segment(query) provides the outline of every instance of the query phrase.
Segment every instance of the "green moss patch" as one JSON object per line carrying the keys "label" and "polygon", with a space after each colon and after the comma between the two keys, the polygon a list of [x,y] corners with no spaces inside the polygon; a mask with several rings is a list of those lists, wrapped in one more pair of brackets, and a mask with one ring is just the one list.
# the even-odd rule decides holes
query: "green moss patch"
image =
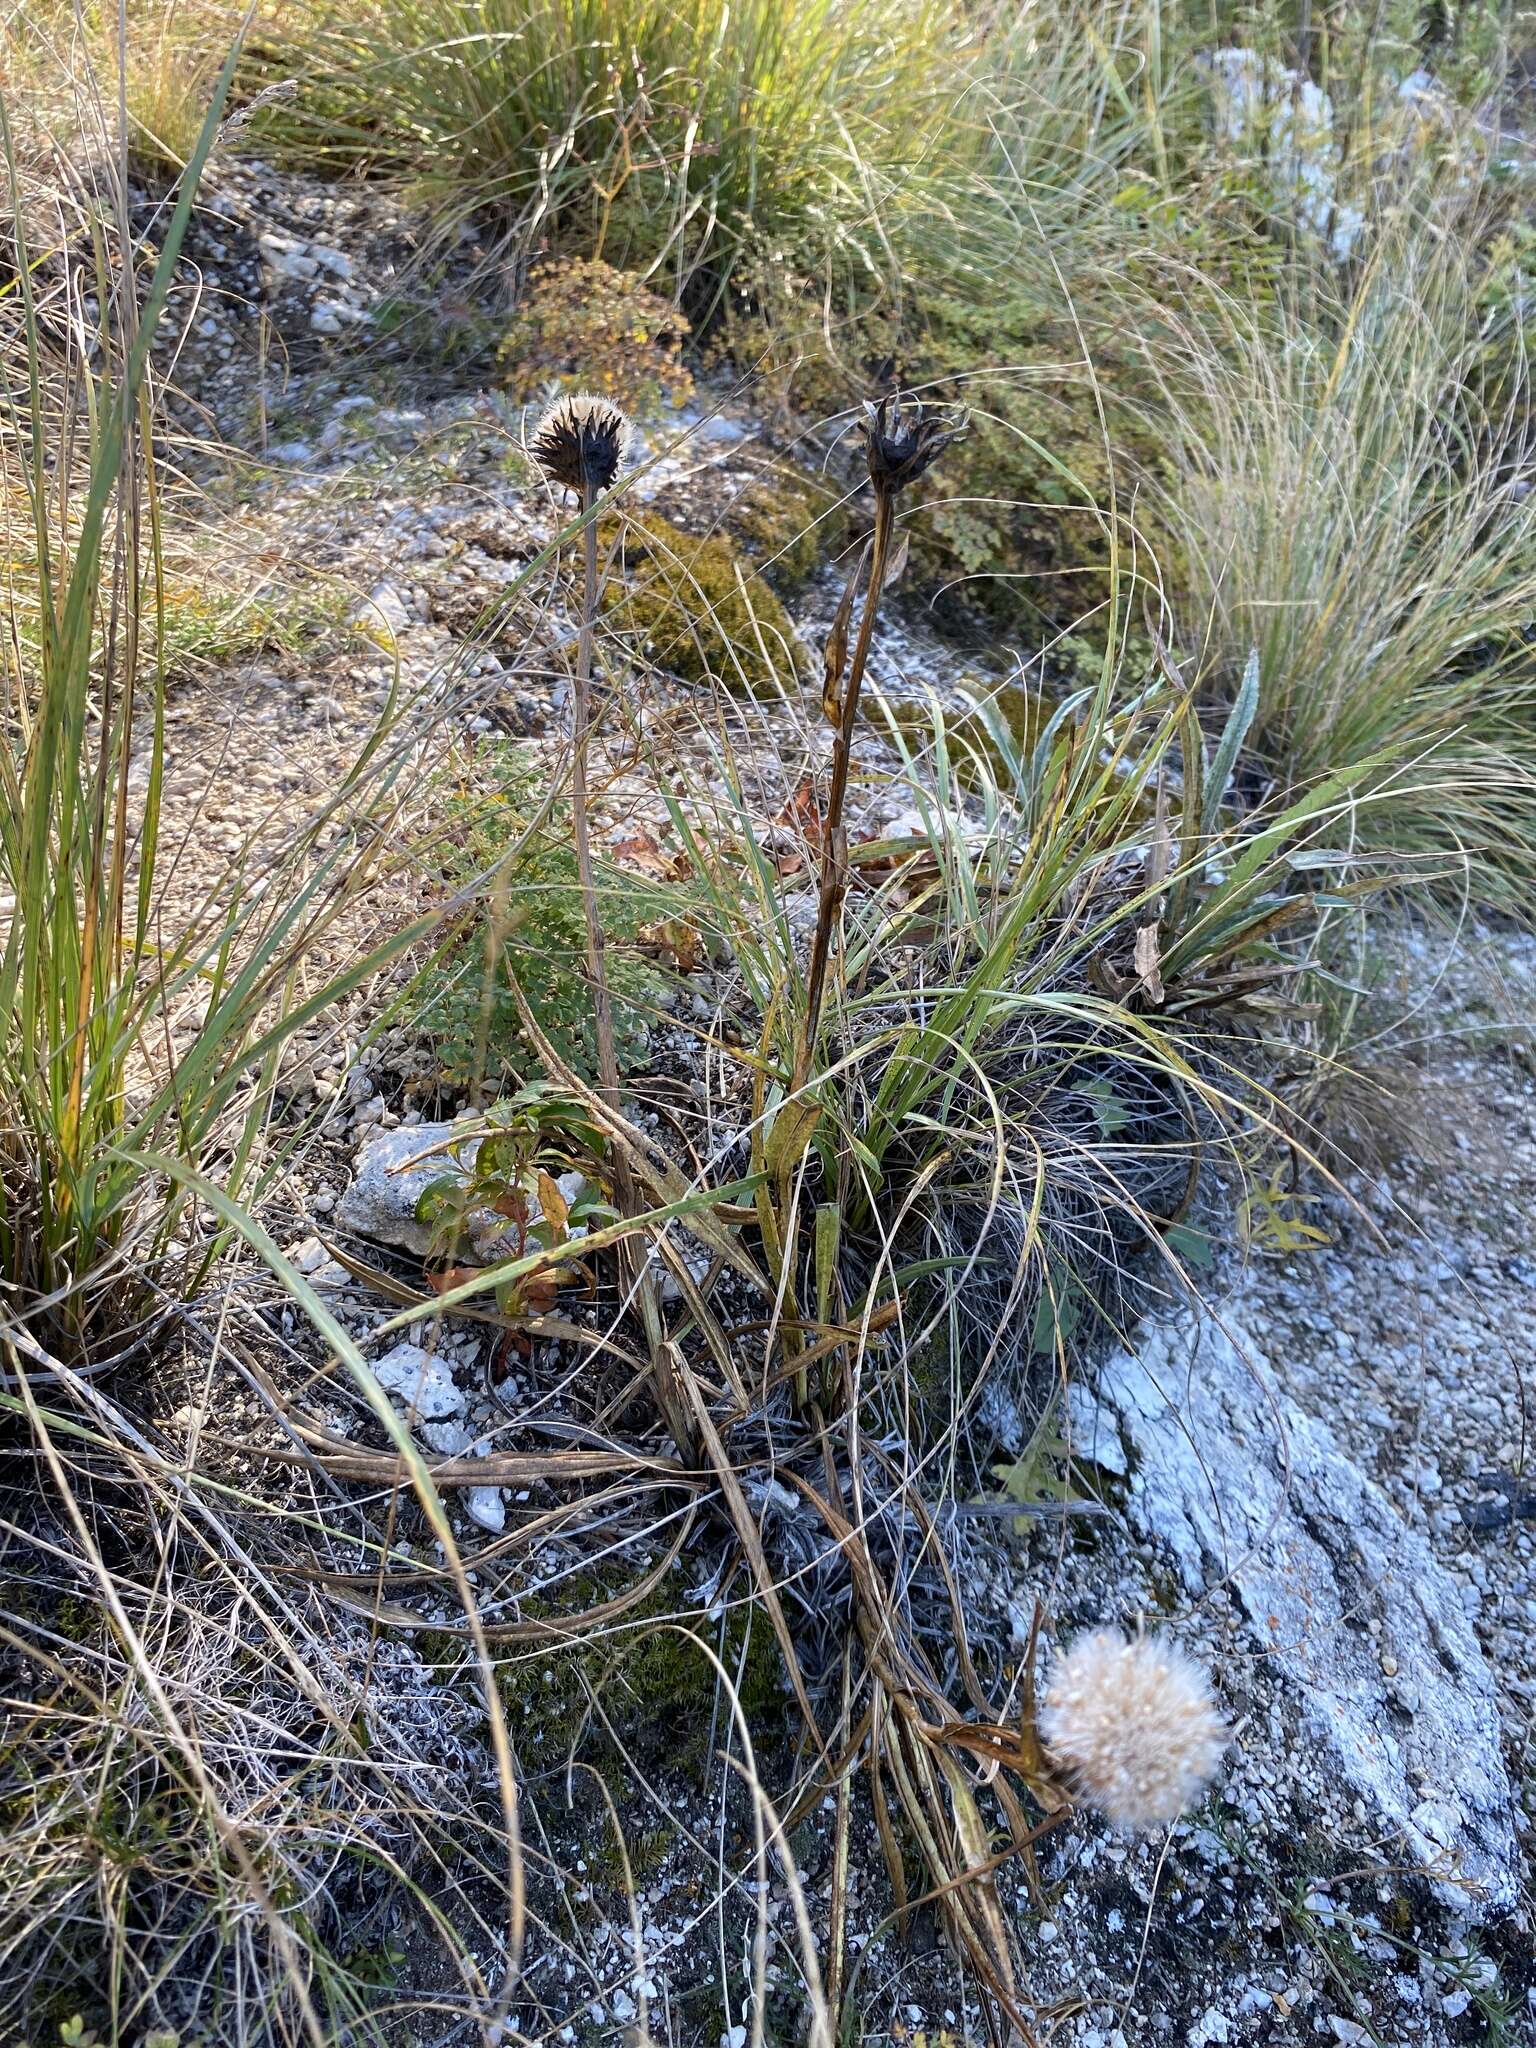
{"label": "green moss patch", "polygon": [[[746,1599],[730,1607],[723,1621],[707,1619],[681,1604],[688,1597],[679,1573],[619,1626],[562,1648],[545,1648],[512,1656],[498,1666],[498,1686],[519,1751],[538,1769],[558,1769],[572,1749],[602,1770],[617,1798],[625,1796],[630,1759],[649,1775],[677,1772],[703,1777],[729,1723],[730,1702],[719,1690],[717,1668],[700,1644],[707,1644],[731,1674],[757,1745],[789,1738],[798,1722],[771,1626],[763,1612]],[[589,1589],[594,1606],[612,1596],[617,1587],[595,1574]],[[451,1666],[464,1660],[462,1640],[442,1638],[453,1650],[440,1661]],[[562,1613],[579,1627],[573,1607],[562,1603]],[[537,1599],[525,1603],[525,1613],[539,1607]]]}
{"label": "green moss patch", "polygon": [[[1111,517],[1119,517],[1122,554],[1131,548],[1124,517],[1137,488],[1165,472],[1166,458],[1135,405],[1141,366],[1119,363],[1111,336],[1103,340],[1099,385],[1073,357],[1068,337],[1019,306],[1001,316],[1008,371],[959,381],[981,342],[972,310],[946,303],[933,311],[913,369],[928,381],[955,379],[971,408],[970,430],[949,471],[911,522],[913,566],[919,580],[953,583],[966,605],[1002,622],[1032,619],[1058,631],[1092,615],[1111,594]],[[1167,568],[1167,537],[1158,536],[1160,557]]]}
{"label": "green moss patch", "polygon": [[[536,1056],[524,1037],[518,1000],[520,994],[564,1061],[590,1079],[597,1075],[595,1028],[585,970],[587,925],[566,808],[558,806],[543,830],[528,831],[542,799],[539,762],[514,745],[482,752],[483,781],[444,800],[445,880],[456,887],[489,870],[509,845],[521,843],[521,852],[506,878],[435,959],[420,983],[421,1021],[437,1052],[443,1078],[456,1087],[521,1080],[538,1069]],[[674,920],[689,923],[699,915],[698,891],[600,858],[597,874],[600,908],[607,940],[616,1046],[622,1071],[632,1071],[647,1058],[651,1023],[668,1008],[677,984],[645,945],[648,928]]]}
{"label": "green moss patch", "polygon": [[828,481],[787,461],[747,487],[726,512],[724,524],[728,535],[758,567],[764,577],[780,591],[791,592],[803,585],[822,561],[837,551],[848,538],[849,518],[841,503],[841,495]]}
{"label": "green moss patch", "polygon": [[[653,514],[626,521],[604,602],[611,624],[637,641],[655,664],[686,680],[759,695],[800,686],[806,655],[779,598],[728,538],[695,536]],[[604,537],[612,542],[617,531],[610,526]]]}

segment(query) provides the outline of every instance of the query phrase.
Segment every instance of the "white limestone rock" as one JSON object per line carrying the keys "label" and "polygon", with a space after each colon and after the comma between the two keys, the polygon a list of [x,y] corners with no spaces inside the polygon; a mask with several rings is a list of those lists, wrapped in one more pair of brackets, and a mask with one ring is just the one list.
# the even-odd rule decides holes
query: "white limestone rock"
{"label": "white limestone rock", "polygon": [[1142,1531],[1167,1546],[1191,1595],[1224,1581],[1236,1597],[1252,1641],[1292,1691],[1304,1736],[1331,1756],[1351,1791],[1394,1830],[1443,1900],[1466,1918],[1489,1917],[1513,1908],[1520,1889],[1515,1800],[1501,1752],[1495,1683],[1468,1620],[1459,1587],[1382,1491],[1346,1456],[1331,1428],[1289,1399],[1251,1344],[1246,1355],[1223,1329],[1186,1314],[1143,1326],[1134,1352],[1116,1353],[1096,1380],[1098,1395],[1118,1416],[1130,1455],[1129,1515]]}
{"label": "white limestone rock", "polygon": [[[335,1215],[341,1230],[422,1257],[432,1248],[432,1229],[416,1216],[419,1200],[429,1184],[472,1167],[479,1145],[479,1125],[441,1122],[398,1127],[367,1139],[358,1156],[355,1177],[341,1198]],[[517,1254],[517,1233],[507,1219],[488,1208],[470,1214],[465,1223],[476,1256],[486,1265]],[[557,1184],[568,1205],[576,1200],[586,1186],[583,1176],[574,1172],[559,1177]],[[531,1224],[540,1220],[541,1212],[534,1188],[523,1189]]]}
{"label": "white limestone rock", "polygon": [[409,1415],[424,1423],[444,1422],[464,1412],[466,1396],[456,1385],[447,1361],[415,1343],[402,1342],[373,1364],[375,1377]]}
{"label": "white limestone rock", "polygon": [[505,1504],[503,1491],[497,1487],[483,1486],[469,1489],[465,1496],[465,1511],[470,1519],[489,1533],[501,1534],[505,1526]]}
{"label": "white limestone rock", "polygon": [[[340,1228],[377,1243],[423,1256],[431,1245],[431,1229],[416,1218],[416,1206],[427,1185],[455,1169],[452,1156],[439,1148],[456,1134],[455,1124],[429,1123],[387,1131],[369,1139],[359,1153],[354,1180],[342,1196],[335,1215]],[[477,1145],[470,1138],[463,1149],[471,1161]]]}

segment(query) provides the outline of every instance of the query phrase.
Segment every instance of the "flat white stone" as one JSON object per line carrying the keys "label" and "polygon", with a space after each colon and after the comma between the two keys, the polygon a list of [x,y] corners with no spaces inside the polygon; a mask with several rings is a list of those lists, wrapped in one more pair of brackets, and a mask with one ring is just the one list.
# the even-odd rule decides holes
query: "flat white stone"
{"label": "flat white stone", "polygon": [[[359,1153],[355,1177],[341,1198],[336,1214],[339,1226],[357,1235],[420,1255],[430,1249],[431,1229],[416,1219],[416,1206],[428,1184],[456,1170],[452,1155],[440,1148],[459,1128],[452,1123],[432,1123],[398,1128],[368,1139]],[[472,1161],[478,1143],[467,1138],[464,1157]]]}
{"label": "flat white stone", "polygon": [[[479,1126],[442,1122],[399,1127],[367,1139],[359,1153],[354,1180],[341,1198],[335,1216],[340,1227],[359,1236],[421,1256],[432,1248],[432,1231],[415,1213],[422,1194],[432,1182],[459,1174],[472,1164],[479,1146]],[[515,1255],[518,1236],[505,1218],[486,1208],[465,1219],[475,1254],[486,1264]],[[569,1205],[582,1193],[586,1182],[578,1172],[561,1175],[556,1184]],[[524,1190],[531,1224],[542,1217],[535,1191]],[[459,1140],[454,1150],[447,1149],[452,1140]]]}
{"label": "flat white stone", "polygon": [[505,1526],[505,1505],[502,1489],[484,1486],[469,1489],[465,1497],[465,1511],[471,1520],[490,1533],[500,1534]]}
{"label": "flat white stone", "polygon": [[466,1398],[456,1385],[446,1361],[416,1344],[404,1341],[374,1363],[372,1370],[380,1385],[393,1395],[405,1410],[423,1422],[444,1421],[463,1412]]}

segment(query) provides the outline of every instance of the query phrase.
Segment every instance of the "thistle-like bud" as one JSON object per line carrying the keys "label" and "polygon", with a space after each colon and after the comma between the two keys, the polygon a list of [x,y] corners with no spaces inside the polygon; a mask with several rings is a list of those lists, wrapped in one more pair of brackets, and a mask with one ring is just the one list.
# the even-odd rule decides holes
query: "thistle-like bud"
{"label": "thistle-like bud", "polygon": [[588,487],[595,493],[607,490],[613,483],[631,443],[632,425],[626,413],[610,400],[590,394],[561,396],[543,415],[535,429],[530,446],[532,454],[551,481],[579,492]]}
{"label": "thistle-like bud", "polygon": [[1204,1673],[1173,1647],[1140,1637],[1130,1641],[1111,1631],[1099,1631],[1076,1641],[1058,1662],[1038,1718],[1040,1735],[1071,1790],[1120,1828],[1141,1832],[1170,1822],[1199,1798],[1215,1775],[1230,1736],[1218,1714]]}
{"label": "thistle-like bud", "polygon": [[893,495],[922,476],[945,449],[965,433],[968,423],[966,416],[947,413],[895,394],[886,394],[877,404],[865,400],[861,426],[865,437],[868,470],[876,491]]}

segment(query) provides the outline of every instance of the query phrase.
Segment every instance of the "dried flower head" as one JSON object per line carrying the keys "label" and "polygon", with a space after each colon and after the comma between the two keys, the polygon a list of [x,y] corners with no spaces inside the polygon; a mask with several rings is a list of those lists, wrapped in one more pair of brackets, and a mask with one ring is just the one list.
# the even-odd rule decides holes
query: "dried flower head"
{"label": "dried flower head", "polygon": [[1143,1831],[1172,1821],[1201,1795],[1217,1770],[1228,1739],[1204,1673],[1173,1647],[1141,1637],[1129,1641],[1113,1631],[1099,1631],[1076,1641],[1057,1663],[1039,1718],[1040,1735],[1074,1791],[1118,1827]]}
{"label": "dried flower head", "polygon": [[560,397],[541,417],[531,440],[531,452],[552,481],[578,492],[586,487],[597,493],[610,488],[616,477],[632,439],[632,425],[625,412],[608,398],[582,393]]}
{"label": "dried flower head", "polygon": [[863,426],[869,474],[877,491],[894,494],[923,475],[946,447],[964,435],[968,424],[964,415],[953,415],[889,393],[876,404],[865,400]]}

